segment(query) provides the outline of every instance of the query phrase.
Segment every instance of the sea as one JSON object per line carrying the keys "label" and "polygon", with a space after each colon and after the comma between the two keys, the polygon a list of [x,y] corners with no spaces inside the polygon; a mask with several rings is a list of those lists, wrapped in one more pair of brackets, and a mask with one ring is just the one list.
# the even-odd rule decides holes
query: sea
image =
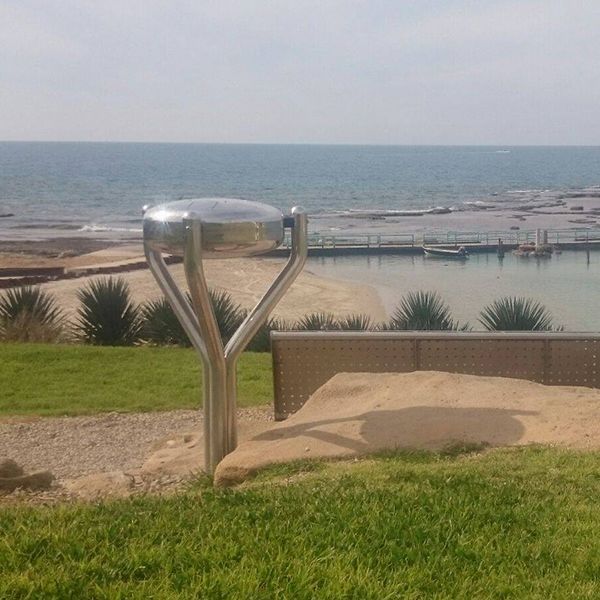
{"label": "sea", "polygon": [[[284,145],[0,142],[0,240],[43,240],[51,238],[81,236],[112,240],[140,240],[142,207],[185,198],[213,196],[245,198],[269,203],[285,212],[297,204],[305,207],[309,214],[309,230],[316,235],[346,235],[511,230],[545,228],[588,229],[600,228],[600,147],[403,146]],[[345,257],[310,260],[307,268],[318,274],[375,286],[389,312],[407,290],[436,289],[448,303],[456,317],[475,326],[482,305],[502,295],[526,295],[542,302],[554,313],[556,324],[575,331],[600,331],[600,252],[567,252],[542,260],[523,260],[508,254],[501,262],[494,254],[474,255],[466,262],[428,260],[422,256]]]}
{"label": "sea", "polygon": [[600,206],[600,147],[377,146],[117,143],[68,143],[0,142],[0,216],[0,239],[42,239],[59,236],[88,235],[118,238],[140,236],[142,207],[185,198],[213,196],[243,198],[261,201],[288,211],[294,205],[304,206],[310,215],[311,232],[393,233],[406,231],[499,229],[527,219],[527,226],[563,226],[594,225],[594,215],[574,215],[587,223],[569,223],[567,218],[553,219],[569,199],[595,198]]}

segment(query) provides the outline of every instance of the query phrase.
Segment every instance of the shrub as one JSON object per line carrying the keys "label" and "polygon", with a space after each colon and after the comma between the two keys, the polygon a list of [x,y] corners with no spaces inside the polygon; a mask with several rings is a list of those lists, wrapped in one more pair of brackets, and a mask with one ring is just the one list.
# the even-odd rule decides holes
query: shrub
{"label": "shrub", "polygon": [[159,345],[168,345],[191,346],[191,342],[168,301],[163,296],[162,298],[146,302],[141,308],[141,316],[142,322],[141,337],[147,341]]}
{"label": "shrub", "polygon": [[300,331],[320,331],[339,330],[339,324],[332,313],[317,312],[315,313],[311,313],[306,315],[297,321],[294,326],[294,329]]}
{"label": "shrub", "polygon": [[90,281],[88,285],[76,293],[80,302],[76,327],[81,338],[89,343],[100,345],[122,346],[131,345],[138,340],[141,328],[140,310],[132,301],[128,284],[121,278],[110,277]]}
{"label": "shrub", "polygon": [[43,291],[38,287],[24,286],[7,290],[0,296],[0,339],[7,341],[40,342],[53,342],[60,341],[64,338],[65,330],[65,318],[54,297]]}
{"label": "shrub", "polygon": [[[147,302],[141,308],[142,327],[141,334],[143,339],[156,344],[190,346],[191,342],[177,318],[173,309],[167,300],[163,298]],[[236,303],[226,291],[216,291],[211,289],[209,292],[218,327],[222,338],[223,344],[227,343],[233,334],[240,326],[247,314],[246,310]],[[192,304],[189,292],[186,296],[188,303]]]}
{"label": "shrub", "polygon": [[365,314],[350,314],[338,319],[338,327],[340,330],[351,331],[369,331],[374,329],[371,317]]}
{"label": "shrub", "polygon": [[466,329],[467,326],[461,326],[453,320],[450,309],[437,292],[427,291],[420,291],[416,292],[410,292],[400,301],[389,322],[380,328],[394,330],[449,330]]}
{"label": "shrub", "polygon": [[482,310],[479,321],[487,331],[547,331],[553,329],[553,318],[547,309],[540,303],[524,297],[503,297],[491,303]]}
{"label": "shrub", "polygon": [[290,328],[285,321],[277,318],[271,318],[264,323],[247,346],[247,350],[255,352],[271,352],[270,335],[271,331],[282,331]]}
{"label": "shrub", "polygon": [[234,301],[229,293],[223,290],[220,291],[211,289],[209,290],[215,316],[220,333],[224,344],[226,344],[241,324],[247,315],[247,311]]}

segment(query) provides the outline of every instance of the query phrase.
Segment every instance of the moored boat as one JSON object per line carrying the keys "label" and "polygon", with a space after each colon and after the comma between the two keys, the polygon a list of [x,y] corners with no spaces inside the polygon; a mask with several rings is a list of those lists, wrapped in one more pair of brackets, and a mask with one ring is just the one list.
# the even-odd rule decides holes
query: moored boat
{"label": "moored boat", "polygon": [[469,256],[467,251],[464,246],[461,246],[457,249],[453,249],[437,247],[429,247],[423,246],[423,249],[426,256],[446,258],[465,259]]}

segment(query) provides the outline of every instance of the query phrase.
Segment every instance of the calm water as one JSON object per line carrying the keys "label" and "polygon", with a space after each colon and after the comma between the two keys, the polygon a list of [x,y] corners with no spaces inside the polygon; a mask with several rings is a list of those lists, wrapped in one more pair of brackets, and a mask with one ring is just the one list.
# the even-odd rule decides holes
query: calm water
{"label": "calm water", "polygon": [[253,145],[80,143],[0,143],[0,214],[13,213],[13,217],[0,219],[0,236],[5,239],[20,237],[38,238],[96,231],[137,232],[140,226],[141,206],[187,197],[210,196],[231,196],[260,200],[285,209],[297,204],[305,206],[311,213],[311,229],[316,230],[344,228],[349,221],[337,217],[349,209],[364,211],[422,209],[440,206],[469,211],[490,203],[497,205],[507,202],[518,205],[559,197],[564,191],[600,186],[600,147],[453,147]]}
{"label": "calm water", "polygon": [[548,259],[519,258],[507,253],[501,262],[495,254],[475,254],[465,261],[450,261],[420,256],[343,257],[322,259],[310,259],[308,268],[315,273],[370,284],[377,289],[390,313],[403,294],[412,290],[437,290],[449,304],[455,317],[462,322],[468,322],[478,330],[477,317],[484,305],[504,295],[519,295],[531,297],[543,303],[553,313],[556,323],[571,331],[600,331],[600,251],[567,251]]}

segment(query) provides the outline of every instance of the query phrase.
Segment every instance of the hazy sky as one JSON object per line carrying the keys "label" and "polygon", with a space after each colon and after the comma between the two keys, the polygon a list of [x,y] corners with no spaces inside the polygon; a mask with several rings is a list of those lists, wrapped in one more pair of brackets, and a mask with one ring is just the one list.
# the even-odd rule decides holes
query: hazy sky
{"label": "hazy sky", "polygon": [[214,0],[0,0],[0,140],[125,140],[135,141],[450,144],[600,144],[600,0],[436,0]]}

